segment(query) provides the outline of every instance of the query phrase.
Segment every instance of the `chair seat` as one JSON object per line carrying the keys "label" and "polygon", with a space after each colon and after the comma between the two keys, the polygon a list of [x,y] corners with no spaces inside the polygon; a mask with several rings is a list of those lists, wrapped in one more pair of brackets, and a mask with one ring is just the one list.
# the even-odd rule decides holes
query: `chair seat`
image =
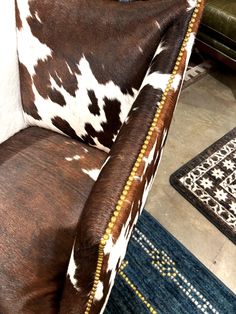
{"label": "chair seat", "polygon": [[0,236],[0,276],[1,280],[0,291],[0,313],[14,314],[19,313],[57,313],[72,246],[76,226],[86,200],[102,165],[107,156],[106,153],[70,139],[62,135],[35,127],[31,127],[18,133],[0,146],[0,209],[1,215]]}

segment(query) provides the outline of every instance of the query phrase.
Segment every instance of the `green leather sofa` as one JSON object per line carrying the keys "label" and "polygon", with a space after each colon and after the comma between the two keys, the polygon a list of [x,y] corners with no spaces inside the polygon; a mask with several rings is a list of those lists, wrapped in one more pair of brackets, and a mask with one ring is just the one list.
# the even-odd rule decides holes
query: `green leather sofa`
{"label": "green leather sofa", "polygon": [[206,52],[218,60],[223,62],[232,68],[236,69],[236,0],[207,0],[200,28],[198,33],[197,40],[197,45],[199,49]]}

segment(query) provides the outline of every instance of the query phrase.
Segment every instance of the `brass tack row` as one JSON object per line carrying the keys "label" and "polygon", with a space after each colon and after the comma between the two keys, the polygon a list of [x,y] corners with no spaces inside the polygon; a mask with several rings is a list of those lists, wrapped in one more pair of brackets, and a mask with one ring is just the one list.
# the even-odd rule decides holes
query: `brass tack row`
{"label": "brass tack row", "polygon": [[[104,254],[104,247],[109,239],[120,212],[123,204],[126,198],[131,187],[144,156],[146,152],[156,126],[168,95],[182,60],[188,42],[192,31],[193,31],[194,23],[198,15],[202,0],[198,0],[190,21],[188,25],[187,31],[181,47],[173,70],[164,92],[161,100],[155,114],[147,135],[134,165],[132,169],[129,177],[125,185],[119,200],[116,206],[109,223],[102,238],[100,242],[99,249],[98,259],[93,287],[90,293],[88,301],[86,307],[85,314],[89,314],[92,306],[93,301],[99,281],[101,272]],[[155,311],[150,313],[156,313]]]}

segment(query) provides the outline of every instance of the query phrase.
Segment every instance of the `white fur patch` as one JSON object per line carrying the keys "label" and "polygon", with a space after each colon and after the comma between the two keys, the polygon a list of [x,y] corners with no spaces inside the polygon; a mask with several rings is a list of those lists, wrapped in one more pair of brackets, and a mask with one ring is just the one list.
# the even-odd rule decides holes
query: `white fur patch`
{"label": "white fur patch", "polygon": [[19,73],[17,51],[16,31],[15,8],[15,4],[14,0],[0,1],[0,40],[1,44],[0,55],[0,127],[0,143],[1,143],[22,129],[26,127],[26,124],[23,117],[23,112],[21,104]]}
{"label": "white fur patch", "polygon": [[104,286],[102,282],[100,280],[99,283],[98,283],[96,292],[94,298],[95,301],[100,301],[102,299],[103,295]]}
{"label": "white fur patch", "polygon": [[191,33],[188,41],[186,47],[187,56],[186,57],[186,64],[187,66],[191,55],[192,49],[195,39],[195,33]]}
{"label": "white fur patch", "polygon": [[189,10],[187,11],[191,10],[196,7],[197,1],[198,0],[187,0],[188,6],[187,10]]}
{"label": "white fur patch", "polygon": [[96,181],[98,177],[101,170],[99,169],[89,169],[91,170],[82,169],[82,171],[95,181]]}
{"label": "white fur patch", "polygon": [[[115,278],[117,272],[117,268],[119,268],[125,256],[126,251],[129,239],[130,239],[132,228],[129,226],[131,218],[131,214],[134,203],[132,203],[131,208],[130,214],[127,220],[123,226],[120,234],[116,242],[114,244],[112,239],[112,235],[111,235],[106,244],[104,248],[104,253],[105,255],[109,254],[108,265],[107,272],[111,271],[110,279],[109,284],[109,290],[107,294],[106,299],[104,302],[102,309],[100,313],[103,313],[105,309],[111,290],[114,284]],[[136,217],[135,220],[136,222],[138,217]]]}
{"label": "white fur patch", "polygon": [[163,51],[167,49],[168,48],[164,45],[164,41],[161,41],[158,46],[154,55],[154,57],[161,53]]}
{"label": "white fur patch", "polygon": [[172,86],[172,87],[175,92],[178,88],[180,84],[182,76],[181,78],[181,75],[177,74],[176,74],[173,81]]}
{"label": "white fur patch", "polygon": [[143,48],[142,50],[141,46],[138,46],[139,51],[142,53],[143,53]]}
{"label": "white fur patch", "polygon": [[66,157],[64,158],[68,161],[71,161],[76,160],[77,161],[81,159],[82,158],[78,155],[74,155],[73,157]]}
{"label": "white fur patch", "polygon": [[20,62],[24,64],[27,68],[32,77],[35,73],[34,67],[37,65],[39,60],[45,60],[49,56],[51,56],[51,49],[46,45],[42,43],[35,37],[34,37],[28,24],[26,19],[31,16],[29,8],[28,0],[18,0],[17,3],[19,10],[22,23],[22,30],[17,30],[18,44],[18,48],[19,58]]}
{"label": "white fur patch", "polygon": [[78,291],[80,291],[80,288],[77,287],[77,280],[75,279],[75,275],[77,267],[75,263],[74,256],[74,244],[72,250],[72,251],[69,263],[68,269],[67,271],[67,275],[68,275],[71,282],[74,288]]}
{"label": "white fur patch", "polygon": [[[154,88],[157,89],[161,89],[164,93],[164,91],[166,88],[169,80],[171,76],[171,74],[164,74],[157,72],[153,72],[147,76],[143,82],[142,87],[146,85],[150,85]],[[172,86],[173,89],[176,90],[178,86],[181,79],[181,77],[180,75],[176,75],[173,83]]]}
{"label": "white fur patch", "polygon": [[[121,110],[119,117],[122,124],[125,120],[137,95],[137,90],[133,89],[134,96],[127,94],[123,94],[118,86],[111,81],[110,81],[105,84],[100,84],[92,73],[89,63],[83,56],[78,64],[78,68],[81,74],[76,74],[79,88],[75,91],[76,96],[72,97],[63,87],[58,86],[54,79],[50,77],[51,85],[62,94],[67,104],[66,106],[61,106],[53,102],[50,98],[44,99],[38,92],[35,86],[32,86],[35,97],[35,104],[38,110],[38,114],[41,116],[42,120],[37,120],[26,114],[25,115],[29,124],[38,125],[38,126],[48,128],[61,133],[60,130],[53,125],[51,120],[56,116],[58,116],[67,121],[74,130],[78,136],[86,136],[85,125],[88,121],[97,132],[103,132],[102,123],[106,123],[107,121],[103,107],[104,107],[104,103],[103,99],[106,97],[110,100],[118,100],[121,104]],[[88,90],[93,90],[98,101],[98,106],[100,110],[100,115],[93,115],[88,108],[91,101],[88,95]],[[93,139],[97,147],[107,152],[110,150],[100,143],[96,136]],[[35,61],[27,64],[27,67],[31,68]],[[112,137],[115,140],[117,133]],[[23,50],[21,54],[25,54]],[[21,37],[19,40],[22,41]]]}

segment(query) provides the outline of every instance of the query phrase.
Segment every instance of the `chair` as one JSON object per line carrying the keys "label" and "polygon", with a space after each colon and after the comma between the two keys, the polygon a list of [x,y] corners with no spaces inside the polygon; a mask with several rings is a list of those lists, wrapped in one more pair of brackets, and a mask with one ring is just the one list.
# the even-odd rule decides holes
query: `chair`
{"label": "chair", "polygon": [[6,314],[27,313],[103,313],[118,270],[125,255],[126,249],[132,230],[142,211],[159,163],[173,113],[180,89],[203,8],[203,1],[185,0],[158,0],[123,2],[107,0],[70,0],[66,1],[44,0],[7,0],[0,3],[1,42],[0,63],[1,68],[0,105],[0,206],[1,213],[0,268],[1,291],[0,296],[0,312]]}

